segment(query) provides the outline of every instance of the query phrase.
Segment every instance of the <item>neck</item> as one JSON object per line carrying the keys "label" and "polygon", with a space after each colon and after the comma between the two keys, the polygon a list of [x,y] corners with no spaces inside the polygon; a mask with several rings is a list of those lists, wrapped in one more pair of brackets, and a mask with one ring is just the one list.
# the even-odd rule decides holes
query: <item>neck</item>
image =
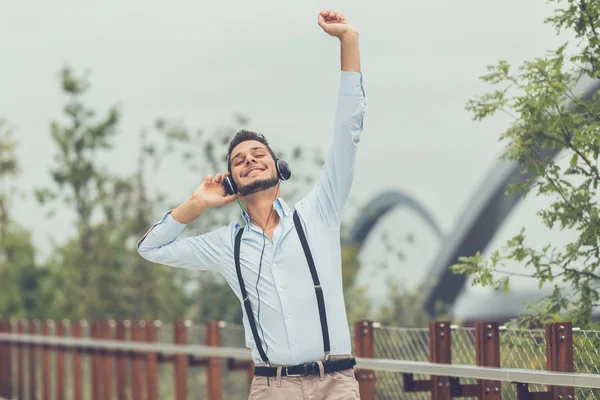
{"label": "neck", "polygon": [[246,196],[243,200],[246,206],[247,213],[249,214],[251,220],[262,228],[265,229],[275,226],[279,220],[279,216],[277,212],[273,210],[273,206],[274,200],[280,195],[278,185],[272,188]]}

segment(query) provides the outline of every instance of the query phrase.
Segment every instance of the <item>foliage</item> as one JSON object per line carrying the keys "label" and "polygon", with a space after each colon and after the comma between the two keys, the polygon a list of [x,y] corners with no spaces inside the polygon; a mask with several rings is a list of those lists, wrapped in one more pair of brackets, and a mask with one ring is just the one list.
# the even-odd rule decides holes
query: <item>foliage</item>
{"label": "foliage", "polygon": [[[475,121],[488,118],[501,111],[515,119],[500,138],[508,144],[502,159],[520,164],[524,171],[524,179],[509,186],[507,194],[533,195],[551,200],[551,205],[539,210],[538,215],[548,230],[568,231],[572,240],[563,246],[550,243],[540,249],[529,247],[524,229],[485,259],[480,253],[462,258],[452,267],[454,271],[471,277],[475,285],[490,286],[507,292],[513,275],[526,276],[538,282],[539,286],[553,285],[553,293],[532,305],[530,315],[522,317],[519,322],[533,324],[549,320],[566,319],[582,327],[592,327],[592,314],[600,303],[599,281],[600,249],[600,209],[597,203],[597,191],[600,180],[597,163],[600,152],[600,106],[596,95],[586,97],[574,89],[576,83],[600,77],[600,41],[595,25],[600,15],[600,0],[551,0],[552,3],[563,4],[545,22],[552,25],[558,33],[565,32],[575,37],[577,41],[567,42],[546,54],[515,67],[502,60],[497,65],[488,67],[489,73],[480,79],[499,88],[469,101],[466,108],[473,113]],[[507,262],[516,262],[523,266],[523,272],[511,273],[505,269]],[[568,163],[561,163],[556,154],[564,155]]]}
{"label": "foliage", "polygon": [[450,306],[442,306],[438,307],[432,316],[422,307],[424,302],[423,294],[424,288],[423,284],[413,288],[408,287],[397,280],[390,280],[387,282],[390,295],[388,302],[378,309],[376,313],[376,320],[383,325],[390,326],[397,326],[407,328],[426,328],[431,320],[449,320],[453,321]]}
{"label": "foliage", "polygon": [[185,302],[182,279],[177,280],[173,271],[157,268],[144,260],[140,260],[135,248],[136,242],[151,225],[150,216],[155,207],[145,185],[145,164],[150,156],[145,150],[144,134],[140,139],[140,154],[137,169],[132,176],[112,176],[101,162],[102,157],[110,155],[119,120],[119,111],[113,106],[99,122],[94,119],[96,113],[81,101],[90,86],[86,75],[79,77],[69,68],[64,68],[61,73],[62,88],[68,100],[64,108],[67,123],[55,121],[51,124],[51,135],[56,145],[55,162],[50,172],[52,186],[36,189],[37,200],[44,205],[51,206],[50,215],[55,207],[66,207],[75,213],[75,236],[62,243],[55,243],[55,249],[47,264],[52,278],[47,290],[52,293],[53,307],[47,309],[44,317],[57,318],[174,318],[182,313]]}
{"label": "foliage", "polygon": [[37,315],[45,304],[44,297],[40,295],[40,290],[44,283],[46,273],[35,263],[35,252],[30,233],[15,222],[11,214],[12,205],[18,194],[15,183],[20,171],[15,152],[16,145],[13,133],[5,121],[0,121],[0,179],[3,183],[0,187],[0,316],[12,316],[29,317]]}

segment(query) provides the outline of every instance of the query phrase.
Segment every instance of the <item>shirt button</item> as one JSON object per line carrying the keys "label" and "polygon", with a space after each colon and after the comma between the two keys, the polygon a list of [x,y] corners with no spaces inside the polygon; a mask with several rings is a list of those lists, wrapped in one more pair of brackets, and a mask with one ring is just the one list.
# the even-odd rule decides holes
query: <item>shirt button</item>
{"label": "shirt button", "polygon": [[276,267],[276,264],[274,263],[273,262],[272,267]]}

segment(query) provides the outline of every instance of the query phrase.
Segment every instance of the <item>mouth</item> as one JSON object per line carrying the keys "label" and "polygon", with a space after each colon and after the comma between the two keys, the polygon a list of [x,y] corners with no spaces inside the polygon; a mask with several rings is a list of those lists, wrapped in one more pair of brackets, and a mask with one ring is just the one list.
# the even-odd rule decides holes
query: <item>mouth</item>
{"label": "mouth", "polygon": [[256,167],[252,169],[244,174],[243,177],[253,177],[258,175],[264,171],[264,169],[259,167]]}

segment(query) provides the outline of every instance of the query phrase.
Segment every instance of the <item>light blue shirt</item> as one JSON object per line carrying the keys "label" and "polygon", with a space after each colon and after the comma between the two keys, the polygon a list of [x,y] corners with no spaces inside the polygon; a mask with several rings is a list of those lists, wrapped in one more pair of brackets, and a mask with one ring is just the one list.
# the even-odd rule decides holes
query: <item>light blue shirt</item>
{"label": "light blue shirt", "polygon": [[[316,361],[324,357],[323,341],[317,302],[309,268],[293,220],[293,211],[282,198],[274,200],[274,208],[279,215],[280,221],[274,232],[272,242],[242,211],[245,227],[236,222],[202,235],[190,237],[179,237],[185,226],[177,221],[167,212],[161,220],[150,229],[138,244],[139,255],[149,261],[174,267],[216,271],[223,275],[243,306],[234,260],[234,240],[239,229],[245,229],[242,238],[240,254],[241,269],[263,347],[271,364],[293,364]],[[332,355],[352,354],[352,346],[343,293],[340,230],[342,215],[353,181],[357,151],[366,107],[361,73],[342,71],[332,140],[318,182],[308,195],[293,205],[298,210],[323,290]],[[245,310],[243,316],[246,344],[252,351],[254,363],[263,362],[256,348]],[[258,289],[260,293],[260,322],[258,318],[258,299],[256,287],[261,251],[266,240]]]}

